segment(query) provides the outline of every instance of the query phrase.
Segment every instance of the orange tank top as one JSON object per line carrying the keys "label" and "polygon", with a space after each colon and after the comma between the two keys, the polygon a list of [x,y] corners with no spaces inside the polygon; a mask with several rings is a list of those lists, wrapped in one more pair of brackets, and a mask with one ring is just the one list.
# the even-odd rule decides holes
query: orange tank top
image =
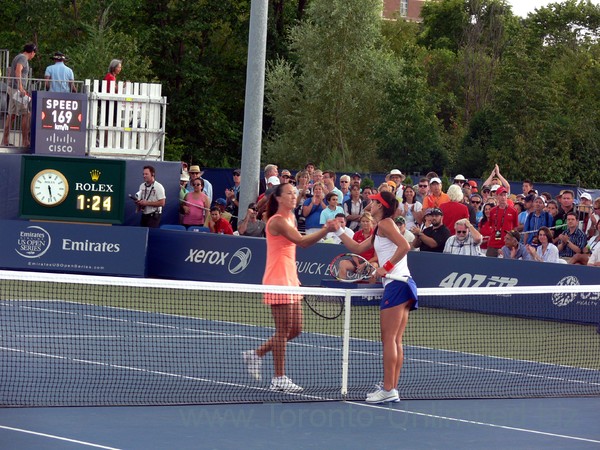
{"label": "orange tank top", "polygon": [[266,265],[263,280],[263,284],[268,285],[299,286],[300,284],[298,277],[296,263],[296,244],[290,241],[285,237],[281,235],[272,235],[269,230],[269,224],[272,219],[279,216],[283,218],[293,227],[297,227],[293,217],[285,218],[280,214],[276,214],[268,220],[266,227],[266,242],[267,246],[266,259]]}

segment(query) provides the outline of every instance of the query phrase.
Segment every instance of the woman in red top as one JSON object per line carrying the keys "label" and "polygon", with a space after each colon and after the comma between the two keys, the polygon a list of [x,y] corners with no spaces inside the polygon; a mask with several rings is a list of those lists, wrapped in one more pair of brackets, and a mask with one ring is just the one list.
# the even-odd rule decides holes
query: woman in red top
{"label": "woman in red top", "polygon": [[[296,245],[306,248],[318,242],[330,231],[336,231],[335,221],[329,220],[325,226],[316,232],[308,235],[301,235],[297,229],[294,213],[296,205],[296,190],[292,184],[285,183],[277,186],[268,199],[266,212],[267,222],[265,231],[267,248],[266,265],[263,280],[263,285],[299,286],[296,262]],[[263,301],[270,306],[275,325],[275,334],[257,349],[243,352],[243,358],[246,363],[249,374],[257,380],[261,379],[262,357],[269,352],[273,351],[274,373],[270,387],[272,391],[298,392],[303,390],[285,375],[285,355],[287,342],[298,336],[302,329],[302,304],[300,295],[266,293]]]}
{"label": "woman in red top", "polygon": [[[111,83],[114,82],[116,83],[116,78],[120,73],[122,69],[122,61],[117,59],[113,59],[109,64],[108,71],[104,78],[107,82],[107,92],[111,92]],[[116,91],[116,85],[115,87],[115,93]]]}
{"label": "woman in red top", "polygon": [[[374,220],[372,216],[369,212],[366,212],[361,215],[360,220],[360,230],[355,233],[353,237],[353,240],[360,243],[367,239],[371,236],[374,229]],[[371,248],[359,255],[377,267],[377,259],[374,248]]]}
{"label": "woman in red top", "polygon": [[478,225],[478,230],[483,238],[481,245],[480,244],[481,249],[487,249],[489,239],[490,239],[493,233],[492,226],[490,219],[490,213],[491,209],[495,206],[493,203],[486,203],[483,207],[483,215]]}

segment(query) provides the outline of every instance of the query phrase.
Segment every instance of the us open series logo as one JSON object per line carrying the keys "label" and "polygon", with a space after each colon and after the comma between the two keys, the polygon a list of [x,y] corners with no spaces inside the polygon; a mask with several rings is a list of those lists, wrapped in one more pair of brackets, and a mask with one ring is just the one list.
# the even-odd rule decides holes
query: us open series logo
{"label": "us open series logo", "polygon": [[38,226],[29,226],[24,230],[19,232],[19,235],[17,239],[17,246],[14,250],[22,257],[30,259],[41,257],[48,251],[51,245],[51,236],[46,230]]}

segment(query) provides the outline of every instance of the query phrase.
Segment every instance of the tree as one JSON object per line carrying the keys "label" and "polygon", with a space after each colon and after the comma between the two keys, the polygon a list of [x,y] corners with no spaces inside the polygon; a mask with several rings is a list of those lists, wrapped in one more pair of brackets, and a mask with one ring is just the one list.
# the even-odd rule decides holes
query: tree
{"label": "tree", "polygon": [[384,85],[395,73],[392,54],[382,47],[379,0],[334,0],[311,2],[306,11],[306,20],[290,31],[290,60],[279,59],[269,66],[267,77],[267,108],[274,121],[265,149],[265,159],[298,168],[309,159],[327,168],[349,170],[376,166],[376,140],[374,134],[380,114],[379,107],[385,94]]}

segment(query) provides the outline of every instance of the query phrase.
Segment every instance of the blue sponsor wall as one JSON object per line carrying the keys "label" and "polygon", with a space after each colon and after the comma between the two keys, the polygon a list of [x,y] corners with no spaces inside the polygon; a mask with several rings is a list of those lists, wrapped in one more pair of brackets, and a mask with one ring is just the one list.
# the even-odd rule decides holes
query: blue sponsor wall
{"label": "blue sponsor wall", "polygon": [[[156,229],[42,222],[12,221],[0,221],[0,268],[6,269],[69,273],[81,273],[161,278],[216,282],[261,284],[266,256],[265,239]],[[420,288],[451,287],[484,287],[599,284],[600,274],[598,268],[545,263],[417,252],[410,252],[408,258],[411,273]],[[470,296],[422,297],[422,306],[440,307],[592,323],[600,322],[600,293],[582,294],[558,294],[542,296],[497,296],[484,299]],[[345,246],[330,244],[317,244],[307,249],[297,249],[297,265],[301,283],[306,286],[329,285],[328,263],[338,254],[345,252]]]}
{"label": "blue sponsor wall", "polygon": [[76,273],[141,277],[145,276],[148,229],[139,227],[117,227],[77,224],[68,224],[45,222],[10,221],[1,220],[0,225],[0,268],[17,270],[34,270],[47,272]]}

